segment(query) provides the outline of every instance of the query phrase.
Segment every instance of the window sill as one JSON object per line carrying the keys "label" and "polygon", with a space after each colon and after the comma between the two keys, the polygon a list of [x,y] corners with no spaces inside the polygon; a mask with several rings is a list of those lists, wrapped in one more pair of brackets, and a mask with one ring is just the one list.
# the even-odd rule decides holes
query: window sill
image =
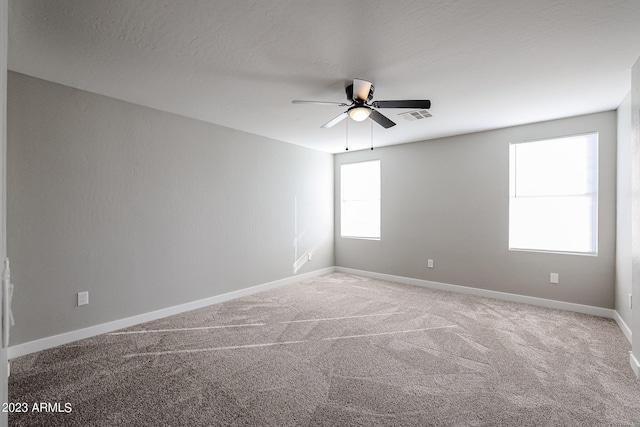
{"label": "window sill", "polygon": [[584,256],[595,257],[599,256],[597,252],[593,253],[558,251],[533,249],[508,248],[509,252],[526,252],[546,254],[563,255],[571,255]]}
{"label": "window sill", "polygon": [[340,236],[341,238],[346,239],[362,240],[379,241],[382,239],[378,237],[368,237],[350,236]]}

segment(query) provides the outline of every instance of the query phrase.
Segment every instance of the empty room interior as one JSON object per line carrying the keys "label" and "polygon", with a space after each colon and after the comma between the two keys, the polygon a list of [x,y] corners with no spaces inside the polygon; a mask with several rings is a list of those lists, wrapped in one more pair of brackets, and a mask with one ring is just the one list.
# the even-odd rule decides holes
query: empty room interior
{"label": "empty room interior", "polygon": [[271,425],[486,425],[640,425],[640,2],[619,0],[462,1],[310,1],[1,0],[2,124],[1,253],[3,265],[2,425]]}

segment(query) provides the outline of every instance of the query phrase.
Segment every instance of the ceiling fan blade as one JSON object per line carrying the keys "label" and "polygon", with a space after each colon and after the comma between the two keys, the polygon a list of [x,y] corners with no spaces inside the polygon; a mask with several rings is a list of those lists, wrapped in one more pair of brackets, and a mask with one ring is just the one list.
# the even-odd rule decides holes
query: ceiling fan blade
{"label": "ceiling fan blade", "polygon": [[354,101],[358,100],[364,102],[368,100],[369,94],[371,89],[372,83],[368,81],[354,78],[353,81],[353,99]]}
{"label": "ceiling fan blade", "polygon": [[387,129],[396,125],[395,123],[391,121],[388,117],[382,114],[381,114],[375,110],[371,110],[371,115],[368,117],[372,120],[377,123],[384,128]]}
{"label": "ceiling fan blade", "polygon": [[347,106],[347,104],[338,102],[337,102],[314,101],[294,100],[293,100],[292,103],[295,104],[303,104],[320,105],[343,106]]}
{"label": "ceiling fan blade", "polygon": [[332,127],[341,121],[348,117],[348,113],[346,111],[334,118],[328,122],[321,126],[321,128],[330,128]]}
{"label": "ceiling fan blade", "polygon": [[395,126],[396,124],[385,116],[375,110],[372,110],[370,115],[369,117],[376,122],[385,128],[389,128]]}
{"label": "ceiling fan blade", "polygon": [[428,109],[432,106],[430,100],[391,100],[389,101],[375,101],[371,104],[376,108],[398,108],[421,109]]}

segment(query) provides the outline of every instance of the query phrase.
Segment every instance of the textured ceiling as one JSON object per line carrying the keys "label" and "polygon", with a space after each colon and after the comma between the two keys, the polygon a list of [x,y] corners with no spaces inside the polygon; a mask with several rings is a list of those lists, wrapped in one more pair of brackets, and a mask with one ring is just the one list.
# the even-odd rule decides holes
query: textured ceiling
{"label": "textured ceiling", "polygon": [[[640,1],[590,0],[557,1],[469,0],[366,1],[332,0],[184,0],[10,0],[9,33],[9,68],[14,71],[150,107],[329,152],[345,150],[346,120],[329,130],[319,127],[343,111],[343,107],[290,104],[293,99],[345,102],[344,87],[353,76],[373,81],[376,87],[374,99],[431,99],[431,118],[410,122],[397,115],[408,110],[380,110],[398,124],[389,130],[373,124],[373,139],[377,147],[614,109],[629,91],[630,69],[640,55]],[[350,149],[366,148],[370,144],[371,120],[348,123]]]}

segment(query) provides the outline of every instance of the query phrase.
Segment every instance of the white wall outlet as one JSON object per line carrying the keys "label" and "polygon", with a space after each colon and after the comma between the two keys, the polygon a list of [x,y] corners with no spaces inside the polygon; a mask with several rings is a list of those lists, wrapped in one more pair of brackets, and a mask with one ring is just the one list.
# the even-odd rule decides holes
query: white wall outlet
{"label": "white wall outlet", "polygon": [[84,292],[79,292],[77,295],[77,305],[79,306],[83,305],[87,305],[89,302],[88,290]]}
{"label": "white wall outlet", "polygon": [[434,268],[434,260],[432,259],[428,259],[428,262],[427,267],[430,268]]}
{"label": "white wall outlet", "polygon": [[553,284],[558,284],[559,282],[559,274],[557,273],[550,273],[550,283]]}
{"label": "white wall outlet", "polygon": [[308,261],[311,261],[312,259],[312,252],[309,252],[308,255]]}

